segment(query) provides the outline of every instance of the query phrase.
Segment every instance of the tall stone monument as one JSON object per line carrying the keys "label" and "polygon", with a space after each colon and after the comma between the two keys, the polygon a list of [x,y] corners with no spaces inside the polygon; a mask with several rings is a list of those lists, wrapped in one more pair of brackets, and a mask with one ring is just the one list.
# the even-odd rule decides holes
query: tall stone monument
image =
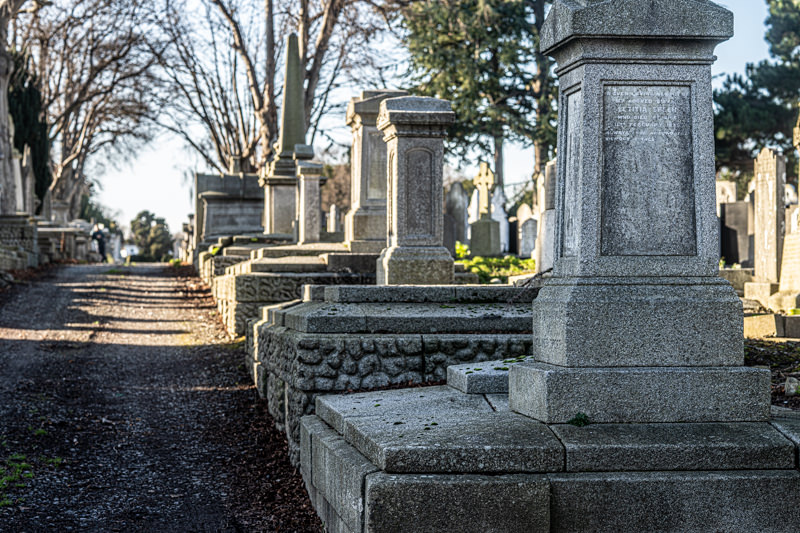
{"label": "tall stone monument", "polygon": [[305,145],[305,115],[304,111],[302,63],[299,53],[297,35],[292,33],[287,39],[283,97],[279,138],[278,142],[275,146],[275,158],[264,168],[262,176],[259,181],[265,192],[264,223],[264,233],[287,236],[294,234],[297,177],[296,179],[295,146]]}
{"label": "tall stone monument", "polygon": [[454,121],[454,115],[448,101],[419,97],[400,97],[381,101],[377,125],[384,134],[384,139],[387,144],[387,247],[382,251],[377,264],[377,285],[416,284],[426,285],[454,283],[454,263],[451,255],[443,245],[443,140],[446,134],[446,127]]}
{"label": "tall stone monument", "polygon": [[[582,412],[595,422],[687,422],[765,420],[769,417],[769,372],[744,367],[741,304],[732,287],[718,276],[718,237],[715,208],[711,74],[715,46],[733,35],[732,13],[710,2],[689,0],[614,0],[602,2],[555,2],[542,30],[541,49],[557,61],[560,85],[559,142],[555,260],[553,274],[534,301],[534,362],[510,369],[509,398],[512,409],[547,423],[566,422]],[[737,390],[736,395],[709,395],[709,390]],[[660,394],[653,394],[653,383],[658,383]]]}
{"label": "tall stone monument", "polygon": [[786,179],[785,156],[765,147],[755,161],[755,202],[754,253],[755,281],[745,284],[745,298],[759,301],[762,305],[767,306],[771,295],[779,291],[781,260],[785,228],[785,193],[784,188]]}
{"label": "tall stone monument", "polygon": [[407,95],[407,91],[400,91],[383,89],[362,92],[360,97],[352,98],[347,107],[347,124],[352,128],[353,142],[351,152],[351,207],[345,218],[345,241],[350,251],[356,253],[379,253],[386,245],[386,170],[387,166],[386,153],[386,145],[383,141],[383,135],[376,126],[380,103],[385,99]]}
{"label": "tall stone monument", "polygon": [[481,162],[478,174],[473,181],[478,195],[478,208],[479,218],[471,224],[470,250],[472,256],[498,256],[502,253],[500,222],[492,218],[492,191],[495,186],[495,176],[486,162]]}

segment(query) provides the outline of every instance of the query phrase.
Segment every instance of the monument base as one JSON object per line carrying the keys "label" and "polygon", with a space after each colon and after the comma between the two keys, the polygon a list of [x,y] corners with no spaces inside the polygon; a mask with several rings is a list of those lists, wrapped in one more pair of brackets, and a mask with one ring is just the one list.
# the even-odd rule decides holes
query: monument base
{"label": "monument base", "polygon": [[542,288],[533,306],[534,328],[534,355],[539,362],[568,367],[684,367],[743,365],[744,361],[741,302],[730,284],[718,277],[692,278],[681,277],[597,278],[567,278],[551,277]]}
{"label": "monument base", "polygon": [[769,297],[768,303],[767,307],[773,311],[780,312],[784,312],[793,309],[800,308],[800,292],[792,291],[782,291],[774,294]]}
{"label": "monument base", "polygon": [[779,292],[779,283],[753,281],[745,283],[744,288],[744,297],[747,299],[756,301],[766,308],[769,308],[770,297]]}
{"label": "monument base", "polygon": [[502,255],[502,249],[500,235],[500,222],[488,218],[481,218],[470,225],[470,254],[473,256],[494,257]]}
{"label": "monument base", "polygon": [[380,253],[386,246],[386,214],[385,209],[370,209],[363,207],[355,211],[348,212],[345,218],[345,228],[346,244],[353,253]]}
{"label": "monument base", "polygon": [[383,250],[377,262],[377,285],[393,285],[401,283],[407,285],[442,285],[454,283],[454,261],[447,249],[441,246],[403,246],[401,247],[390,247]]}
{"label": "monument base", "polygon": [[[543,424],[509,410],[507,395],[497,393],[465,394],[447,386],[432,387],[317,397],[315,415],[301,419],[300,438],[301,471],[314,506],[330,531],[352,532],[423,531],[451,532],[672,531],[794,531],[800,516],[800,474],[795,468],[796,442],[800,442],[800,413],[780,409],[768,423],[594,424],[578,427],[568,424]],[[493,365],[502,368],[516,363],[499,361],[458,366],[471,380]]]}

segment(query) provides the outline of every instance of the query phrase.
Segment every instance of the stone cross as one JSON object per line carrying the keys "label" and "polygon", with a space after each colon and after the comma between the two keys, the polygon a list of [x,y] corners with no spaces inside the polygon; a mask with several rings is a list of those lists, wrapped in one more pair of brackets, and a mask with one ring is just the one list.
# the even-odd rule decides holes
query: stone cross
{"label": "stone cross", "polygon": [[491,204],[491,192],[495,184],[495,176],[489,166],[486,162],[481,162],[479,168],[479,173],[473,181],[473,183],[478,191],[479,197],[479,217],[490,216]]}
{"label": "stone cross", "polygon": [[[547,423],[565,423],[581,412],[595,423],[767,421],[770,413],[769,370],[744,367],[742,305],[732,286],[718,276],[719,234],[715,213],[714,148],[711,70],[716,45],[733,36],[733,13],[707,0],[617,0],[593,1],[555,0],[542,27],[541,52],[556,59],[560,91],[554,268],[533,303],[533,354],[535,361],[511,366],[509,374],[510,409]],[[652,391],[655,382],[660,390],[681,391],[668,401]],[[736,396],[708,393],[713,390],[736,390]]]}
{"label": "stone cross", "polygon": [[297,34],[292,34],[287,38],[286,49],[286,59],[279,139],[275,146],[275,158],[265,167],[259,182],[265,190],[264,233],[285,236],[291,236],[296,229],[293,225],[296,219],[296,182],[295,147],[305,145],[305,126],[302,67],[299,53]]}
{"label": "stone cross", "polygon": [[407,95],[406,91],[381,89],[362,92],[360,97],[352,98],[347,109],[347,124],[351,126],[353,139],[351,154],[351,207],[345,217],[345,242],[352,253],[379,253],[385,245],[386,235],[386,145],[383,141],[383,136],[376,126],[376,121],[380,104],[385,99]]}
{"label": "stone cross", "polygon": [[423,97],[402,97],[383,100],[376,126],[384,133],[384,140],[387,144],[387,247],[382,252],[377,265],[377,285],[417,284],[426,285],[452,283],[454,278],[454,261],[443,244],[443,175],[444,139],[447,127],[455,120],[449,101]]}

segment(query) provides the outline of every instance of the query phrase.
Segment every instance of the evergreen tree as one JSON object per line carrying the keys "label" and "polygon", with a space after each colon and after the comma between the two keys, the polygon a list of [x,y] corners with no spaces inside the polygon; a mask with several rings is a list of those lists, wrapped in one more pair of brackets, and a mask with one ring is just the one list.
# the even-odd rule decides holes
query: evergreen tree
{"label": "evergreen tree", "polygon": [[538,52],[539,30],[544,19],[545,0],[420,0],[410,3],[403,11],[403,24],[406,31],[405,42],[411,55],[409,76],[415,93],[450,100],[457,118],[449,133],[448,148],[462,156],[476,148],[484,154],[493,155],[495,172],[499,183],[503,182],[502,169],[504,140],[526,140],[533,143],[535,148],[534,176],[540,172],[552,152],[556,137],[555,85],[552,75],[552,61]]}
{"label": "evergreen tree", "polygon": [[169,229],[164,218],[157,217],[152,213],[146,210],[140,212],[131,222],[131,232],[133,236],[133,242],[140,248],[140,255],[139,260],[163,261],[167,260],[171,257],[173,240],[170,234]]}
{"label": "evergreen tree", "polygon": [[35,74],[29,68],[30,63],[29,54],[25,51],[13,51],[9,52],[14,63],[13,73],[10,80],[8,97],[10,113],[15,127],[14,146],[20,153],[24,153],[24,147],[29,145],[31,152],[32,164],[36,182],[35,187],[36,195],[42,202],[51,182],[51,175],[49,164],[50,143],[48,136],[48,129],[42,103],[42,96],[38,86],[38,80]]}
{"label": "evergreen tree", "polygon": [[781,148],[788,157],[787,174],[792,177],[797,175],[797,158],[792,145],[792,130],[797,118],[798,106],[800,99],[800,4],[795,0],[765,0],[770,11],[766,21],[767,29],[765,37],[769,45],[771,59],[754,64],[748,64],[746,68],[747,79],[737,75],[727,77],[723,88],[714,92],[716,108],[715,126],[717,157],[717,168],[727,167],[735,173],[752,173],[752,161],[763,147]]}

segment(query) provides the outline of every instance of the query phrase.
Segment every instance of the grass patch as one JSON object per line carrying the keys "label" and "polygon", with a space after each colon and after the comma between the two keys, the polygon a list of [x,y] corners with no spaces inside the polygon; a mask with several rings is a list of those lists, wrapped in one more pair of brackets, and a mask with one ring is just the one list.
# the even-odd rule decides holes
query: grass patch
{"label": "grass patch", "polygon": [[32,479],[34,476],[32,465],[26,462],[26,456],[21,454],[13,454],[1,462],[0,467],[0,507],[7,507],[13,505],[13,500],[7,491],[10,488],[22,488],[26,487],[26,481]]}
{"label": "grass patch", "polygon": [[116,268],[112,268],[102,273],[108,275],[123,275],[127,274],[127,271],[122,269]]}

